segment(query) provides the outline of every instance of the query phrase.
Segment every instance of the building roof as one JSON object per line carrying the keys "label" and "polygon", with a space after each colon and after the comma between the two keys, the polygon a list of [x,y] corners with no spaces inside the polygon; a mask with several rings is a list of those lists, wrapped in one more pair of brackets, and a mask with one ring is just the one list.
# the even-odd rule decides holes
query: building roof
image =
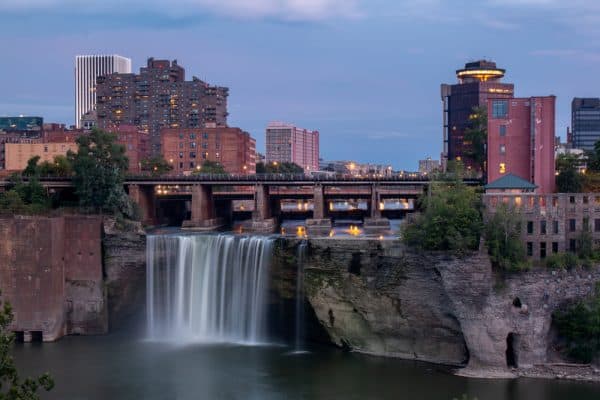
{"label": "building roof", "polygon": [[488,184],[484,187],[486,190],[493,189],[514,189],[533,190],[539,187],[515,175],[508,173],[502,177]]}

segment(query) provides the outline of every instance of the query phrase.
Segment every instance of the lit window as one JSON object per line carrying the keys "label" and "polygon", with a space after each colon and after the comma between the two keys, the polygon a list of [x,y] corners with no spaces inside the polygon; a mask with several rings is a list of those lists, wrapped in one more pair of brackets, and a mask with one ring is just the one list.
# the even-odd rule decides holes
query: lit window
{"label": "lit window", "polygon": [[505,145],[500,145],[500,154],[504,154],[506,153],[506,149]]}
{"label": "lit window", "polygon": [[503,174],[506,173],[506,164],[504,163],[500,163],[499,166],[499,173]]}

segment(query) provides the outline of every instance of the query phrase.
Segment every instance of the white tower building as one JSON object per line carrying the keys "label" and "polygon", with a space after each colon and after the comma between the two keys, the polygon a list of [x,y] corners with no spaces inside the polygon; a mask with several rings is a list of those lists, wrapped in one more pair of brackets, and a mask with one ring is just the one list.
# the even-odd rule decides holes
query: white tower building
{"label": "white tower building", "polygon": [[75,102],[76,106],[75,113],[75,124],[79,129],[81,126],[81,119],[84,114],[91,110],[95,110],[96,104],[96,77],[109,74],[116,72],[119,73],[131,73],[131,59],[117,55],[77,55],[75,62]]}

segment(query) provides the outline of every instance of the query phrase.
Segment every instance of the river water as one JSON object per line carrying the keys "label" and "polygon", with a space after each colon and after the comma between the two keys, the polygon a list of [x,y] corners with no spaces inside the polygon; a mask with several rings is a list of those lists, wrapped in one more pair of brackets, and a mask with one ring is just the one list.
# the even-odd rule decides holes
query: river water
{"label": "river water", "polygon": [[540,400],[576,399],[581,400],[600,399],[600,385],[560,381],[524,379],[510,380],[490,380],[470,379],[454,376],[440,368],[432,365],[392,359],[379,358],[344,352],[328,347],[311,349],[310,353],[292,354],[293,347],[275,346],[201,345],[173,345],[143,340],[134,332],[119,332],[108,336],[94,337],[66,337],[55,343],[37,344],[18,344],[15,350],[15,358],[23,373],[34,374],[50,370],[56,381],[56,389],[42,398],[103,400],[110,399],[177,399],[226,400],[249,399],[263,400],[304,399],[400,399],[439,400],[459,398],[464,394],[480,400],[505,400],[509,399]]}

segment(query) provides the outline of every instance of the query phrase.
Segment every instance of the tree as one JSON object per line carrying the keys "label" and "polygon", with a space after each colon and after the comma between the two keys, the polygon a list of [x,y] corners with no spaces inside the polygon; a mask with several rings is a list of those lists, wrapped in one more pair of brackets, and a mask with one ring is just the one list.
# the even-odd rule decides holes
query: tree
{"label": "tree", "polygon": [[8,302],[2,302],[0,298],[0,400],[36,400],[40,398],[37,393],[40,388],[49,391],[54,387],[54,383],[49,374],[44,374],[36,378],[28,378],[21,380],[10,352],[14,341],[14,335],[9,331],[13,318],[12,308]]}
{"label": "tree", "polygon": [[166,161],[162,156],[152,156],[152,157],[141,160],[141,170],[144,172],[149,173],[153,176],[160,176],[165,174],[169,172],[173,169],[173,166]]}
{"label": "tree", "polygon": [[124,176],[128,166],[128,160],[123,146],[116,143],[116,135],[93,128],[90,134],[79,136],[76,140],[79,147],[77,154],[69,151],[67,156],[73,167],[74,173],[73,181],[81,206],[98,212],[121,213],[127,216],[133,216],[133,207],[123,188]]}
{"label": "tree", "polygon": [[268,173],[291,174],[301,174],[304,172],[302,167],[294,163],[288,162],[281,162],[283,163],[275,162],[265,164],[263,163],[257,163],[256,168],[256,173]]}
{"label": "tree", "polygon": [[487,146],[487,108],[483,106],[481,107],[474,107],[472,113],[469,117],[471,126],[465,130],[464,142],[467,145],[465,149],[465,155],[469,157],[473,162],[476,170],[481,171],[485,177],[487,154],[486,150]]}
{"label": "tree", "polygon": [[218,162],[207,160],[205,160],[199,171],[194,171],[194,174],[227,174],[227,173],[224,168],[223,165]]}
{"label": "tree", "polygon": [[522,226],[522,221],[518,216],[519,214],[512,208],[503,204],[499,206],[486,224],[485,231],[485,242],[492,262],[494,266],[508,271],[522,269],[526,261],[526,251],[523,243],[520,237]]}
{"label": "tree", "polygon": [[583,187],[583,180],[581,175],[578,171],[578,168],[583,161],[579,156],[568,154],[560,154],[556,160],[556,169],[558,173],[556,180],[557,191],[561,193],[577,193],[582,191]]}
{"label": "tree", "polygon": [[67,157],[62,155],[58,155],[54,157],[53,162],[45,161],[38,165],[38,176],[46,176],[67,177],[72,175],[73,173],[72,165]]}
{"label": "tree", "polygon": [[441,182],[432,182],[429,187],[428,194],[421,197],[420,202],[422,212],[414,217],[414,221],[403,224],[402,238],[406,244],[428,250],[435,250],[450,251],[458,255],[463,255],[478,248],[482,228],[481,207],[481,198],[474,188],[467,187],[462,181],[460,176],[453,181]]}

